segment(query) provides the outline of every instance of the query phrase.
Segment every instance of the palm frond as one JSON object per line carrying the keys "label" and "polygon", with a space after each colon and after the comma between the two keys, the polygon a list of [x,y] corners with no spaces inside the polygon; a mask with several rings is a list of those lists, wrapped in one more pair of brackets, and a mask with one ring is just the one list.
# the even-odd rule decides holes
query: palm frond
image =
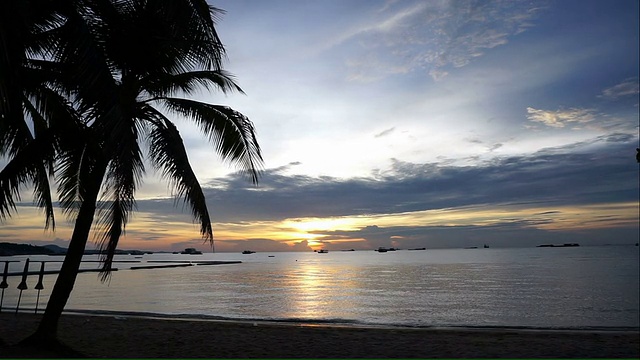
{"label": "palm frond", "polygon": [[102,266],[101,265],[100,276],[102,281],[108,280],[111,274],[114,254],[120,238],[125,230],[129,215],[134,205],[131,199],[120,199],[116,191],[115,200],[104,203],[109,205],[100,211],[100,218],[98,222],[100,228],[105,229],[101,233],[99,244]]}
{"label": "palm frond", "polygon": [[[156,22],[165,22],[169,27],[171,36],[164,38],[163,42],[168,46],[164,48],[175,60],[174,73],[181,72],[190,69],[222,69],[222,65],[225,58],[225,50],[215,28],[214,19],[218,18],[223,12],[222,10],[209,6],[206,0],[155,0],[146,2],[146,12],[152,14]],[[190,66],[185,69],[184,65]]]}
{"label": "palm frond", "polygon": [[51,150],[50,141],[50,136],[44,135],[26,145],[21,151],[14,156],[0,172],[0,219],[4,219],[11,215],[16,209],[16,201],[20,201],[20,189],[28,184],[33,183],[38,206],[44,208],[46,215],[45,229],[51,225],[55,226],[53,214],[53,205],[51,197],[46,167],[45,167],[42,160],[52,156],[46,153]]}
{"label": "palm frond", "polygon": [[192,169],[181,137],[175,125],[154,109],[148,106],[149,117],[154,117],[153,127],[149,135],[149,151],[151,160],[155,167],[161,170],[163,177],[171,181],[177,193],[177,197],[182,198],[189,206],[192,214],[200,224],[200,232],[204,240],[213,243],[213,232],[204,194],[195,174]]}
{"label": "palm frond", "polygon": [[100,44],[100,38],[93,27],[98,19],[93,18],[95,13],[92,6],[110,3],[109,1],[80,1],[71,3],[64,14],[66,20],[63,25],[55,30],[57,38],[66,40],[56,43],[57,47],[52,55],[53,60],[70,67],[73,71],[64,71],[64,82],[69,87],[75,89],[87,109],[97,105],[112,101],[115,85],[114,74]]}
{"label": "palm frond", "polygon": [[79,145],[78,148],[65,150],[60,152],[57,157],[56,179],[58,184],[58,196],[60,205],[64,214],[71,216],[77,212],[80,203],[82,199],[81,192],[82,181],[81,179],[82,169],[88,166],[85,155],[85,148]]}
{"label": "palm frond", "polygon": [[223,70],[212,70],[210,71],[193,71],[177,74],[157,74],[141,80],[144,85],[144,89],[152,96],[164,96],[181,92],[185,94],[191,94],[202,87],[208,90],[212,90],[213,85],[216,90],[220,90],[224,93],[228,93],[234,91],[244,94],[243,90],[235,83],[234,76]]}
{"label": "palm frond", "polygon": [[221,155],[223,159],[231,161],[240,165],[242,171],[248,174],[253,183],[257,184],[263,164],[260,147],[257,141],[253,124],[246,116],[226,106],[214,105],[186,99],[170,98],[161,98],[163,104],[170,110],[195,121],[213,144],[217,153]]}
{"label": "palm frond", "polygon": [[40,165],[34,175],[33,181],[34,183],[34,196],[37,206],[44,210],[45,214],[45,229],[55,230],[55,221],[53,201],[52,199],[49,178],[44,166]]}

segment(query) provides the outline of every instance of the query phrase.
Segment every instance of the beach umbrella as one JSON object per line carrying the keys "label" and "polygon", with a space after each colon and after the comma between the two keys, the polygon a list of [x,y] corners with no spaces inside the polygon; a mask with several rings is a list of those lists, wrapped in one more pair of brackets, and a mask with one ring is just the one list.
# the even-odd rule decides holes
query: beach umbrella
{"label": "beach umbrella", "polygon": [[22,292],[23,290],[28,289],[26,282],[28,275],[29,261],[28,257],[25,262],[25,264],[23,272],[22,279],[17,288],[20,290],[19,296],[16,308],[16,314],[18,313]]}
{"label": "beach umbrella", "polygon": [[8,285],[7,281],[9,261],[5,261],[4,271],[3,274],[2,278],[2,282],[0,282],[0,289],[2,289],[0,299],[0,312],[2,311],[2,307],[5,289],[9,286]]}
{"label": "beach umbrella", "polygon": [[41,264],[39,276],[38,281],[35,287],[38,291],[37,295],[37,299],[35,308],[35,312],[37,315],[39,301],[40,293],[40,291],[44,288],[43,285],[43,280],[45,265],[45,261],[42,261]]}

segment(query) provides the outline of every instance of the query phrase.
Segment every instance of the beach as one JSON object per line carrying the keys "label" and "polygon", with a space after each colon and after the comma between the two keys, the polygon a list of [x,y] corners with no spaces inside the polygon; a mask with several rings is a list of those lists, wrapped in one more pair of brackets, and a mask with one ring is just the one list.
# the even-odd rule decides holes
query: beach
{"label": "beach", "polygon": [[[102,316],[64,314],[59,325],[59,338],[67,345],[87,357],[98,358],[638,358],[640,354],[639,333],[635,331],[592,331],[489,329],[419,329],[329,326],[221,321],[190,319],[162,319],[131,316],[126,314]],[[37,325],[40,315],[21,313],[1,313],[0,318],[0,358],[64,357],[61,354],[17,347],[17,342],[31,334]]]}

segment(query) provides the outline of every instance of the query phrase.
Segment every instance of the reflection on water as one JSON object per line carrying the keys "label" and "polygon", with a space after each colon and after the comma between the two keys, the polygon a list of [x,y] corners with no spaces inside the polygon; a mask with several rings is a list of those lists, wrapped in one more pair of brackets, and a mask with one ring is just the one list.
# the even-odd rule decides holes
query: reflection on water
{"label": "reflection on water", "polygon": [[[243,264],[148,270],[125,270],[132,264],[120,263],[109,284],[100,284],[96,274],[80,274],[67,308],[207,315],[234,318],[259,319],[298,319],[420,326],[518,326],[541,327],[639,327],[638,247],[584,247],[567,249],[502,249],[399,251],[394,253],[360,252],[338,252],[320,255],[314,253],[232,254],[206,254],[195,260],[242,260]],[[37,276],[29,277],[29,289],[23,292],[22,307],[33,308],[36,298],[35,284]],[[5,308],[14,306],[18,295],[16,278],[12,278],[5,297]],[[145,256],[142,261],[164,259],[194,259],[180,255],[155,254]],[[41,294],[41,304],[45,303],[53,285],[53,276],[45,276],[45,288]],[[98,266],[87,262],[84,266]]]}

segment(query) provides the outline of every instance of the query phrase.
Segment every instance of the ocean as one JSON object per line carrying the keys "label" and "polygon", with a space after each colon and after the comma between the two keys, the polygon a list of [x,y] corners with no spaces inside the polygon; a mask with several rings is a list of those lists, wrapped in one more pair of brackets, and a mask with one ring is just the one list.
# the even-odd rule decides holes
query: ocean
{"label": "ocean", "polygon": [[[640,327],[639,314],[639,249],[635,246],[586,247],[402,250],[392,252],[358,251],[320,253],[221,253],[197,255],[166,254],[116,255],[118,269],[107,283],[101,283],[96,273],[80,273],[66,310],[92,312],[142,313],[148,315],[234,320],[370,326],[565,329],[636,330]],[[45,275],[39,299],[35,286],[39,276],[31,275],[21,296],[18,288],[20,276],[10,276],[3,300],[3,312],[15,311],[20,296],[20,311],[34,311],[37,302],[42,312],[55,280],[55,275]],[[131,270],[131,266],[169,265],[173,261],[193,262],[216,261],[243,261],[239,264]],[[39,261],[47,261],[46,270],[59,269],[61,256],[29,256],[31,272],[40,270]],[[22,272],[27,255],[1,258],[19,262],[11,263],[10,272]],[[84,256],[83,269],[96,269],[98,256]]]}

